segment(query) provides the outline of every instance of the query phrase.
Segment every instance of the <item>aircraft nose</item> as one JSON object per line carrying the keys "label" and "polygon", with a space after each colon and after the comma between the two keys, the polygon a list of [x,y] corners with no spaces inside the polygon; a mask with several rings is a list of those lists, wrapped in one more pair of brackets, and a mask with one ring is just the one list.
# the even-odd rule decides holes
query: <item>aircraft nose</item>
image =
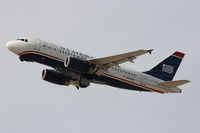
{"label": "aircraft nose", "polygon": [[7,42],[7,44],[6,45],[9,50],[12,51],[14,47],[14,44],[11,42]]}
{"label": "aircraft nose", "polygon": [[8,42],[6,45],[9,50],[14,53],[17,54],[17,45],[16,47],[17,44],[15,42],[11,41],[12,42]]}
{"label": "aircraft nose", "polygon": [[9,50],[11,49],[11,43],[9,42],[8,41],[6,45]]}

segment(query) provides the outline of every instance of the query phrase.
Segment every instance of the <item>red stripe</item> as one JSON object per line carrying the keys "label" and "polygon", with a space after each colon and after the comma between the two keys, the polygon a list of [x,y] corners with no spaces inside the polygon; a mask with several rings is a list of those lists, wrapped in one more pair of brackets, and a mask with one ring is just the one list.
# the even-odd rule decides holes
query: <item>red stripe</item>
{"label": "red stripe", "polygon": [[[108,74],[105,73],[103,74],[113,78],[120,80],[121,80],[130,84],[138,86],[144,88],[148,90],[155,91],[153,92],[165,93],[160,91],[159,91],[145,86],[140,84],[135,83],[121,78]],[[36,51],[25,51],[21,53],[19,53],[20,56],[24,54],[31,53],[36,53],[44,55],[49,57],[52,58],[62,61],[63,61],[65,60],[51,55]]]}
{"label": "red stripe", "polygon": [[183,58],[185,54],[177,51],[173,53],[173,55],[179,57],[179,58]]}
{"label": "red stripe", "polygon": [[65,60],[51,55],[40,52],[36,51],[25,51],[21,53],[19,53],[20,56],[24,54],[31,53],[36,53],[44,55],[58,60],[63,61]]}
{"label": "red stripe", "polygon": [[164,93],[164,92],[154,89],[147,87],[143,85],[132,82],[118,77],[116,77],[112,75],[104,73],[106,75],[113,78],[127,82],[133,85],[134,85],[144,88],[148,90],[154,91],[155,92]]}

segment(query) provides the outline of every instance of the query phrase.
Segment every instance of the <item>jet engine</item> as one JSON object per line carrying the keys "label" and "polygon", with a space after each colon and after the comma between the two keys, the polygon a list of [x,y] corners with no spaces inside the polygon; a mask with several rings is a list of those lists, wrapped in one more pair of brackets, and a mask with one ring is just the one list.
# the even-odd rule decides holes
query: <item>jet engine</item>
{"label": "jet engine", "polygon": [[94,72],[96,65],[89,62],[85,60],[82,60],[77,58],[71,57],[67,57],[64,63],[64,65],[65,67],[75,71],[79,72],[83,74],[92,74]]}
{"label": "jet engine", "polygon": [[60,85],[64,85],[68,86],[70,84],[70,80],[65,77],[66,76],[54,70],[44,69],[42,72],[42,79],[51,83],[57,84]]}

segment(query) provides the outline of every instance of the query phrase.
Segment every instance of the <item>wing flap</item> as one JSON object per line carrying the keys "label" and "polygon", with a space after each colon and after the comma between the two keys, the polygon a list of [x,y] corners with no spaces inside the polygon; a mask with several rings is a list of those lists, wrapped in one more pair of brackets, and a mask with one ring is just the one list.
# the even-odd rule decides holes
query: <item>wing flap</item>
{"label": "wing flap", "polygon": [[191,82],[188,80],[178,80],[174,81],[168,81],[159,83],[159,85],[160,85],[171,88],[175,88],[175,87]]}

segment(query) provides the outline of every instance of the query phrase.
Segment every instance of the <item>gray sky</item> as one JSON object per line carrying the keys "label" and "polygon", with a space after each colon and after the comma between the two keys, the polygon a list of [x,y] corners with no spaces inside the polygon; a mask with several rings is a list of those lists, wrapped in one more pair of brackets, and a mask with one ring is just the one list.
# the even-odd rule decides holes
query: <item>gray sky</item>
{"label": "gray sky", "polygon": [[[25,0],[0,0],[0,53],[1,67],[0,71],[1,75],[0,86],[0,132],[5,133],[42,133],[46,132],[51,133],[64,133],[68,132],[73,133],[108,133],[112,132],[119,133],[131,133],[135,132],[140,133],[169,133],[173,132],[184,133],[199,133],[200,113],[200,92],[199,83],[200,65],[199,61],[200,53],[200,15],[199,0],[137,0],[64,0],[58,0],[54,1],[44,0],[35,0],[31,1]],[[7,50],[5,45],[7,41],[13,40],[22,36],[37,37],[98,57],[116,54],[142,49],[147,49],[151,48],[155,49],[152,55],[145,55],[137,59],[135,64],[127,63],[123,65],[134,70],[144,71],[149,69],[177,50],[187,53],[174,79],[190,79],[192,82],[181,87],[183,94],[171,94],[143,93],[133,91],[123,90],[107,86],[95,85],[93,84],[89,87],[78,91],[72,86],[67,87],[54,85],[46,82],[41,79],[41,70],[48,67],[33,63],[21,63],[16,55]]]}

